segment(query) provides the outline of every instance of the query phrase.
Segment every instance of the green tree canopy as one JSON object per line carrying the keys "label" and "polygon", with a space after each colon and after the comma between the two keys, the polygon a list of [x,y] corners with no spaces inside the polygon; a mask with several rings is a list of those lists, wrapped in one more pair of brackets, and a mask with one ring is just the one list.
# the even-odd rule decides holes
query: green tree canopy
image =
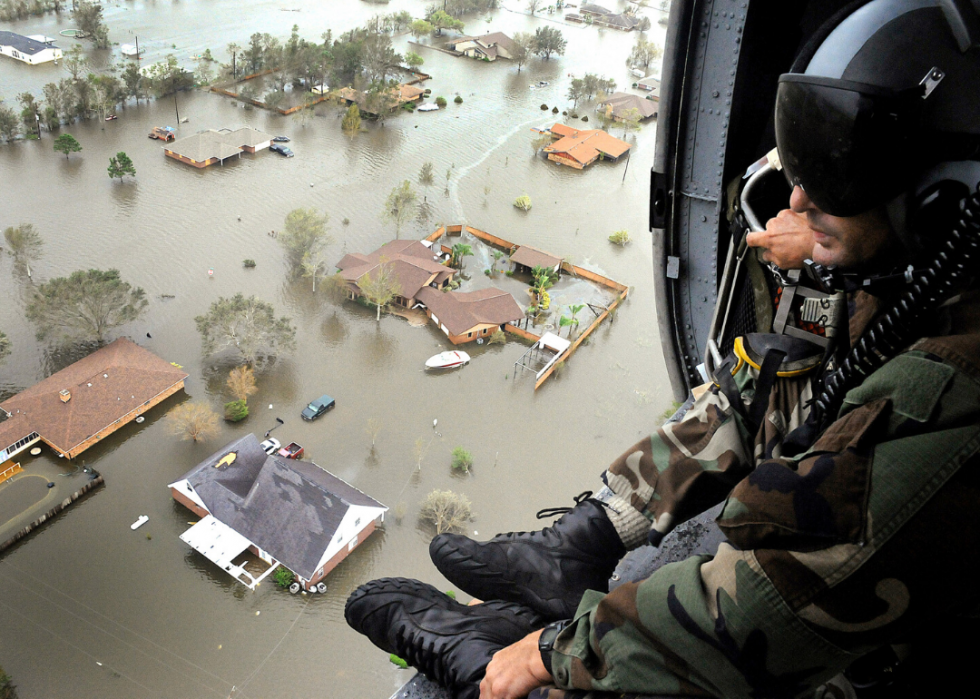
{"label": "green tree canopy", "polygon": [[356,103],[352,103],[346,113],[341,124],[343,132],[348,135],[351,139],[360,131],[361,125],[361,119],[359,107]]}
{"label": "green tree canopy", "polygon": [[112,269],[105,271],[92,269],[85,271],[77,270],[68,277],[55,278],[39,286],[34,297],[27,306],[26,317],[38,326],[37,335],[40,340],[53,335],[68,340],[78,339],[104,341],[106,334],[114,328],[138,319],[144,312],[148,304],[143,288],[135,288],[121,279],[118,270]]}
{"label": "green tree canopy", "polygon": [[465,25],[461,20],[456,19],[442,10],[437,10],[427,18],[428,22],[437,30],[437,35],[442,35],[442,30],[447,29],[457,31],[461,31]]}
{"label": "green tree canopy", "polygon": [[424,60],[417,52],[410,51],[405,54],[404,60],[406,64],[412,71],[416,71],[424,64]]}
{"label": "green tree canopy", "polygon": [[65,133],[60,135],[54,142],[53,149],[57,152],[65,153],[67,160],[69,157],[69,153],[78,152],[83,149],[79,142],[70,134]]}
{"label": "green tree canopy", "polygon": [[540,27],[535,31],[534,52],[548,60],[552,54],[560,55],[564,55],[567,42],[563,37],[562,32],[554,27]]}
{"label": "green tree canopy", "polygon": [[289,212],[285,219],[284,230],[279,234],[278,239],[286,252],[288,260],[295,269],[301,267],[305,256],[315,255],[332,242],[332,238],[327,232],[328,214],[319,212],[314,208],[299,208]]}
{"label": "green tree canopy", "polygon": [[423,19],[413,20],[410,26],[410,32],[418,41],[424,36],[430,35],[434,30],[433,24]]}
{"label": "green tree canopy", "polygon": [[514,35],[513,40],[512,59],[517,63],[519,74],[523,65],[534,52],[535,48],[535,36],[528,32],[519,32]]}
{"label": "green tree canopy", "polygon": [[104,23],[102,15],[103,8],[101,4],[81,0],[77,4],[72,14],[72,18],[84,35],[93,42],[96,48],[108,48],[110,44],[108,34],[108,30]]}
{"label": "green tree canopy", "polygon": [[274,306],[253,296],[246,298],[240,293],[231,298],[222,297],[212,303],[207,313],[194,319],[201,336],[204,354],[210,356],[231,348],[235,350],[243,362],[254,367],[260,367],[280,354],[295,347],[295,329],[287,317],[276,318]]}
{"label": "green tree canopy", "polygon": [[119,178],[120,180],[126,175],[136,176],[136,171],[132,161],[125,152],[118,152],[115,157],[111,157],[108,169],[108,174],[110,178]]}
{"label": "green tree canopy", "polygon": [[14,258],[15,264],[25,266],[30,277],[30,263],[40,257],[43,247],[43,240],[40,234],[31,223],[24,223],[14,227],[8,227],[3,233],[7,248]]}
{"label": "green tree canopy", "polygon": [[11,349],[11,344],[9,340],[5,334],[0,330],[0,363],[2,363],[9,354]]}

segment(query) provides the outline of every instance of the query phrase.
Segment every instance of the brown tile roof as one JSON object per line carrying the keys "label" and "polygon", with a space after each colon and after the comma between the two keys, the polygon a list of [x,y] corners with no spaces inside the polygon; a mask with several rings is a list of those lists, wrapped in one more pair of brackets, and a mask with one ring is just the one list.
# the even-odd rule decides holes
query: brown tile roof
{"label": "brown tile roof", "polygon": [[[547,153],[561,153],[583,164],[587,164],[602,154],[615,159],[630,150],[630,145],[624,141],[620,140],[601,130],[577,130],[563,125],[557,124],[551,128],[552,133],[564,134],[571,130],[574,134],[565,135],[561,138],[543,149]],[[557,132],[556,127],[564,127]]]}
{"label": "brown tile roof", "polygon": [[510,293],[494,288],[490,288],[467,292],[443,292],[426,286],[418,292],[417,299],[426,305],[438,318],[440,323],[446,326],[451,335],[461,335],[481,324],[499,325],[523,318],[524,312]]}
{"label": "brown tile roof", "polygon": [[561,259],[548,253],[526,245],[521,245],[510,258],[510,261],[519,264],[532,268],[538,266],[554,269],[561,261]]}
{"label": "brown tile roof", "polygon": [[354,253],[346,255],[336,265],[345,280],[355,283],[366,274],[371,273],[380,265],[383,258],[391,265],[401,291],[399,295],[409,299],[414,298],[417,291],[428,283],[436,274],[435,281],[442,281],[454,272],[434,260],[432,250],[418,241],[396,240],[388,243],[368,255]]}
{"label": "brown tile roof", "polygon": [[[63,452],[69,451],[135,409],[186,378],[186,373],[129,340],[120,338],[0,404],[0,408],[15,417],[26,415],[30,429],[39,433],[43,439]],[[71,391],[71,400],[64,404],[58,395],[63,388]]]}
{"label": "brown tile roof", "polygon": [[631,109],[637,109],[642,120],[657,115],[657,103],[651,100],[646,99],[637,95],[621,92],[616,92],[604,102],[599,105],[602,107],[611,106],[613,116],[617,118],[622,118],[627,110]]}

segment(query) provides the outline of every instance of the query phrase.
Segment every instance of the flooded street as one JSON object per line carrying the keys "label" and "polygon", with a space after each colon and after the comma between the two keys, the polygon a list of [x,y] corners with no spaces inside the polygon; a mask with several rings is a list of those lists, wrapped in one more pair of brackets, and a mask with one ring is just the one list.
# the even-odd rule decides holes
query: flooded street
{"label": "flooded street", "polygon": [[[604,73],[623,87],[633,81],[624,64],[636,35],[525,16],[524,3],[513,0],[489,17],[467,16],[466,33],[533,31],[544,25],[560,27],[569,43],[564,57],[532,58],[521,72],[508,61],[487,64],[419,47],[433,98],[445,95],[450,105],[437,113],[400,113],[350,139],[340,131],[341,109],[321,104],[303,127],[300,118],[279,116],[203,91],[179,93],[180,135],[246,125],[292,138],[293,159],[263,151],[198,171],[166,157],[148,129],[175,123],[173,98],[125,107],[114,122],[89,121],[64,127],[85,149],[67,159],[52,150],[54,135],[44,131],[41,141],[0,145],[0,228],[33,222],[46,242],[31,279],[16,270],[9,255],[0,256],[0,328],[12,341],[12,352],[0,369],[0,400],[26,388],[78,358],[37,341],[23,311],[32,285],[82,268],[119,269],[124,279],[145,289],[150,305],[144,318],[117,331],[188,372],[186,394],[221,410],[229,361],[204,358],[194,321],[215,299],[241,292],[268,301],[297,326],[297,349],[260,374],[249,417],[203,445],[179,441],[166,431],[165,413],[187,397],[178,395],[78,458],[103,473],[106,484],[0,556],[0,664],[13,677],[21,699],[57,697],[207,697],[384,699],[411,676],[344,623],[343,604],[354,587],[376,576],[412,576],[448,589],[427,556],[431,531],[415,525],[419,504],[432,489],[452,489],[470,498],[476,517],[468,533],[484,539],[499,531],[537,528],[537,509],[568,504],[582,490],[599,488],[598,472],[663,419],[672,402],[656,327],[647,212],[656,120],[629,137],[632,159],[576,171],[533,156],[531,126],[553,125],[552,105],[566,110],[569,74]],[[535,393],[532,378],[513,375],[523,344],[461,346],[474,358],[463,370],[434,375],[422,372],[425,359],[452,346],[434,326],[419,327],[350,302],[336,303],[291,274],[278,241],[268,235],[294,207],[313,207],[330,214],[331,262],[350,252],[369,253],[396,235],[379,217],[385,197],[405,178],[432,204],[432,218],[403,227],[401,238],[423,238],[441,224],[464,224],[553,253],[632,288],[613,323],[604,323],[559,374]],[[197,516],[172,500],[166,487],[224,444],[249,432],[262,436],[278,418],[285,420],[272,436],[302,444],[311,459],[391,508],[385,525],[327,577],[327,594],[295,597],[267,582],[252,593],[178,539]],[[138,34],[149,64],[173,52],[187,68],[206,47],[225,62],[225,45],[259,31],[286,38],[294,22],[311,41],[330,28],[335,37],[379,12],[409,11],[418,18],[427,3],[405,0],[378,5],[348,0],[239,3],[232,0],[138,1],[106,4],[105,17],[114,43]],[[18,94],[65,76],[63,67],[26,65],[5,59],[0,60],[0,93],[12,107]],[[71,20],[50,16],[0,24],[0,30],[56,36]],[[300,420],[300,409],[323,392],[335,396],[338,408],[313,424]],[[132,157],[138,176],[119,183],[105,174],[109,158],[120,150]],[[450,452],[458,445],[472,452],[475,466],[466,476],[450,473]],[[487,261],[467,256],[464,269],[484,287]],[[425,161],[433,161],[436,181],[429,189],[416,184]],[[431,443],[418,473],[413,450],[419,436]],[[654,24],[648,38],[664,43],[658,12],[646,9]],[[634,241],[620,248],[606,238],[622,228]],[[383,423],[374,448],[366,428],[372,418]],[[511,205],[524,192],[534,204],[527,214]],[[68,471],[46,448],[38,459]],[[136,533],[128,526],[142,513],[151,519]],[[395,51],[407,52],[410,35],[395,37]],[[507,281],[522,307],[530,300]],[[110,52],[91,52],[94,65]],[[575,302],[555,295],[552,306]]]}

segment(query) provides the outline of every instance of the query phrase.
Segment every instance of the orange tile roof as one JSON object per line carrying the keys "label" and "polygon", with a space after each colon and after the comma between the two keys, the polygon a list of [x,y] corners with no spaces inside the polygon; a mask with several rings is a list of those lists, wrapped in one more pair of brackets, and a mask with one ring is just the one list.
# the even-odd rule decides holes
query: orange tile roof
{"label": "orange tile roof", "polygon": [[[68,452],[116,421],[186,378],[186,373],[129,340],[120,338],[0,404],[0,408],[15,417],[26,416],[26,424],[47,442],[63,452]],[[64,388],[72,392],[68,403],[61,402],[59,394]]]}
{"label": "orange tile roof", "polygon": [[564,136],[544,149],[546,153],[561,153],[583,164],[588,164],[601,154],[614,158],[619,157],[630,150],[630,145],[624,141],[620,140],[601,130],[578,130],[566,125],[556,124],[550,131]]}

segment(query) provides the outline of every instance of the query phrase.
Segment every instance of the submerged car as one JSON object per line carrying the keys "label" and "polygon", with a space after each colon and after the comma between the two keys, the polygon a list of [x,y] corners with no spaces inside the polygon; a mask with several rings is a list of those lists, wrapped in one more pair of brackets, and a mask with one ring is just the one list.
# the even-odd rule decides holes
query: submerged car
{"label": "submerged car", "polygon": [[279,143],[273,143],[269,149],[285,157],[293,157],[294,155],[293,151],[289,148]]}
{"label": "submerged car", "polygon": [[272,138],[272,141],[276,143],[283,143],[290,142],[291,139],[289,137],[279,135],[281,136],[276,136]]}
{"label": "submerged car", "polygon": [[302,418],[309,421],[313,420],[335,407],[335,401],[330,395],[324,395],[319,398],[311,402],[301,413]]}

